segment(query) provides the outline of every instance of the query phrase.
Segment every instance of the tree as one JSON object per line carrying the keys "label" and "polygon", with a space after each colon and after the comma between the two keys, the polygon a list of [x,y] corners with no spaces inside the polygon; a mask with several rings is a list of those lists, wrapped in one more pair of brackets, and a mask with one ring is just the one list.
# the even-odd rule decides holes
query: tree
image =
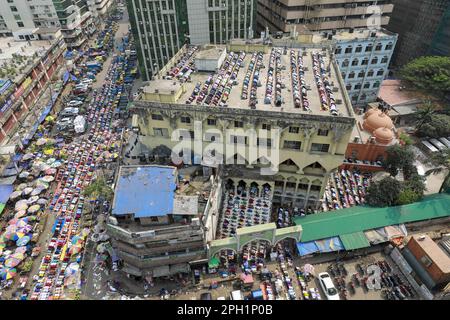
{"label": "tree", "polygon": [[436,138],[449,135],[450,133],[450,116],[445,114],[431,114],[429,121],[422,124],[420,128],[418,128],[417,133],[420,136],[428,136]]}
{"label": "tree", "polygon": [[429,170],[424,174],[427,176],[431,174],[439,174],[445,172],[446,174],[440,188],[439,192],[443,192],[450,187],[450,150],[446,149],[441,152],[435,153],[430,157],[430,164],[435,167]]}
{"label": "tree", "polygon": [[383,166],[394,178],[398,173],[399,169],[413,165],[413,161],[415,158],[414,154],[410,148],[411,147],[398,145],[392,145],[394,146],[389,146],[386,150],[387,155],[385,160],[383,162]]}
{"label": "tree", "polygon": [[403,132],[401,132],[399,136],[399,138],[403,143],[404,145],[408,146],[413,144],[414,143],[411,137],[407,134]]}
{"label": "tree", "polygon": [[426,93],[436,95],[442,97],[450,94],[450,57],[426,56],[414,60],[404,66],[400,72],[401,78],[413,87]]}
{"label": "tree", "polygon": [[424,124],[430,122],[432,118],[436,111],[436,107],[430,100],[426,100],[423,105],[419,106],[417,111],[415,113],[416,120],[415,124],[416,130],[420,130]]}
{"label": "tree", "polygon": [[86,187],[84,191],[84,195],[93,198],[98,198],[102,197],[106,200],[111,200],[113,196],[113,191],[103,178],[98,178],[92,183],[87,187]]}
{"label": "tree", "polygon": [[397,204],[398,198],[401,191],[401,183],[393,178],[391,177],[385,177],[384,179],[375,182],[370,185],[367,192],[366,199],[367,204],[377,207],[382,207],[391,206]]}
{"label": "tree", "polygon": [[412,203],[417,201],[420,200],[419,196],[417,193],[410,189],[405,189],[400,192],[397,202],[398,205],[404,205]]}

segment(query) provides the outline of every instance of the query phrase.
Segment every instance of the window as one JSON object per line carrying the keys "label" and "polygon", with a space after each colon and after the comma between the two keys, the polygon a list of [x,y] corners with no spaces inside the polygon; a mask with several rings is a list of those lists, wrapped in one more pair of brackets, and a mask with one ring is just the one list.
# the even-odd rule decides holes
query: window
{"label": "window", "polygon": [[244,126],[242,121],[234,121],[234,127],[237,128],[243,128],[243,126]]}
{"label": "window", "polygon": [[180,119],[181,123],[191,123],[191,121],[190,117],[186,116],[181,116]]}
{"label": "window", "polygon": [[346,86],[346,90],[349,91],[351,90],[352,86],[351,84],[347,84]]}
{"label": "window", "polygon": [[380,86],[380,82],[376,82],[373,84],[373,88],[378,88]]}
{"label": "window", "polygon": [[271,147],[272,145],[272,139],[262,138],[257,138],[257,145],[260,146],[267,147]]}
{"label": "window", "polygon": [[381,61],[381,63],[387,63],[389,59],[388,58],[387,56],[384,56]]}
{"label": "window", "polygon": [[370,44],[366,47],[365,52],[369,52],[372,51],[373,47],[373,46],[374,45]]}
{"label": "window", "polygon": [[328,134],[329,130],[323,129],[318,129],[318,136],[328,136]]}
{"label": "window", "polygon": [[301,142],[299,141],[293,141],[285,140],[284,143],[283,148],[287,149],[291,149],[300,150],[301,146]]}
{"label": "window", "polygon": [[328,152],[330,144],[324,144],[312,143],[310,152]]}
{"label": "window", "polygon": [[208,118],[207,120],[207,124],[211,126],[216,126],[216,119],[212,119]]}
{"label": "window", "polygon": [[431,259],[426,255],[424,255],[424,256],[420,258],[420,260],[423,264],[426,267],[430,267],[433,263]]}
{"label": "window", "polygon": [[342,52],[342,48],[341,47],[337,47],[335,51],[336,56],[337,54],[341,54]]}
{"label": "window", "polygon": [[357,60],[359,59],[354,59],[352,62],[352,66],[358,66],[359,61]]}
{"label": "window", "polygon": [[342,72],[341,75],[344,80],[345,80],[346,74],[345,72]]}
{"label": "window", "polygon": [[382,43],[378,43],[376,47],[375,46],[375,51],[381,51],[382,49]]}
{"label": "window", "polygon": [[230,138],[230,143],[233,144],[245,144],[245,146],[248,142],[248,137],[246,136],[237,136],[231,135]]}
{"label": "window", "polygon": [[364,101],[364,100],[368,99],[367,98],[366,94],[362,94],[360,98],[360,100]]}
{"label": "window", "polygon": [[164,128],[154,128],[153,131],[155,136],[169,137],[168,136],[168,129]]}
{"label": "window", "polygon": [[378,58],[376,57],[374,57],[371,62],[371,64],[377,64],[378,62]]}
{"label": "window", "polygon": [[360,45],[358,45],[355,50],[355,53],[358,53],[362,52],[362,46]]}
{"label": "window", "polygon": [[289,133],[293,133],[298,134],[299,132],[299,127],[291,127],[293,126],[289,127]]}
{"label": "window", "polygon": [[358,78],[363,78],[365,74],[364,70],[361,70],[358,75]]}
{"label": "window", "polygon": [[359,83],[355,85],[354,88],[356,90],[357,90],[361,89],[362,85],[363,84]]}
{"label": "window", "polygon": [[374,71],[373,70],[369,70],[367,74],[367,77],[372,77],[374,75]]}
{"label": "window", "polygon": [[321,190],[321,186],[313,185],[311,185],[310,190],[313,191],[320,191]]}
{"label": "window", "polygon": [[345,49],[345,53],[347,53],[345,54],[352,53],[353,49],[353,47],[349,46]]}
{"label": "window", "polygon": [[10,6],[10,10],[13,12],[18,12],[18,11],[16,6]]}
{"label": "window", "polygon": [[347,59],[342,62],[342,67],[348,67],[349,65],[349,60]]}
{"label": "window", "polygon": [[152,120],[159,120],[159,121],[163,120],[163,116],[159,114],[152,114]]}
{"label": "window", "polygon": [[267,124],[262,123],[264,124],[262,124],[262,129],[265,130],[271,130],[271,125]]}
{"label": "window", "polygon": [[385,48],[385,50],[391,50],[393,47],[393,43],[391,42],[387,44]]}
{"label": "window", "polygon": [[208,141],[212,142],[219,141],[219,137],[221,137],[217,134],[210,133],[206,132],[205,135],[205,140]]}
{"label": "window", "polygon": [[18,27],[24,27],[24,26],[23,22],[19,22],[21,21],[17,22]]}
{"label": "window", "polygon": [[369,59],[368,58],[364,58],[361,64],[362,65],[368,65],[369,61]]}
{"label": "window", "polygon": [[382,76],[384,74],[384,70],[380,69],[377,73],[377,76]]}
{"label": "window", "polygon": [[355,78],[355,73],[353,71],[349,74],[348,78],[351,79]]}
{"label": "window", "polygon": [[371,83],[367,82],[364,84],[364,88],[366,89],[370,88],[370,84]]}

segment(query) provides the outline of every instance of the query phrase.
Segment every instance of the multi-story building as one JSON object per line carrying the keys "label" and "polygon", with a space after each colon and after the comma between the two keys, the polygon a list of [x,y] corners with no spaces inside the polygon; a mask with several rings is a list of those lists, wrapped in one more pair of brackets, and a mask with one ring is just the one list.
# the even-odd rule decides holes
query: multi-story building
{"label": "multi-story building", "polygon": [[330,30],[367,27],[374,23],[373,17],[380,13],[380,17],[375,19],[375,23],[385,27],[389,22],[389,16],[393,9],[392,0],[373,1],[361,0],[318,0],[314,1],[310,0],[258,0],[257,18],[258,30],[263,32],[267,27],[271,33],[275,32],[290,33],[295,30],[299,31],[305,29],[311,31]]}
{"label": "multi-story building", "polygon": [[[135,130],[139,132],[138,141],[154,151],[163,144],[187,163],[192,159],[205,165],[221,167],[227,178],[263,180],[273,184],[274,203],[290,203],[299,207],[316,206],[323,193],[330,173],[342,164],[355,121],[354,114],[339,68],[329,50],[320,45],[301,49],[288,49],[269,46],[259,41],[233,41],[227,46],[207,46],[199,48],[183,48],[143,91],[133,106]],[[186,141],[186,137],[193,137],[195,147],[187,151],[178,149],[180,141]],[[206,156],[201,152],[208,149]]]}
{"label": "multi-story building", "polygon": [[[33,0],[29,1],[15,0],[1,0],[0,5],[2,9],[0,12],[0,36],[14,36],[18,40],[20,39],[14,35],[18,33],[23,36],[23,40],[35,40],[34,34],[37,28],[46,29],[61,28],[63,36],[69,48],[77,48],[84,44],[86,40],[86,36],[95,32],[95,27],[93,23],[92,14],[86,0]],[[96,15],[99,8],[96,3],[100,6],[101,10],[105,8],[107,3],[112,0],[94,1],[93,9]]]}
{"label": "multi-story building", "polygon": [[450,1],[446,0],[420,0],[416,1],[398,0],[393,0],[395,7],[389,23],[388,29],[399,34],[397,47],[393,59],[393,65],[399,67],[418,57],[426,55],[439,55],[446,56],[450,55]]}
{"label": "multi-story building", "polygon": [[147,0],[143,1],[137,0],[127,1],[132,29],[135,37],[142,76],[149,81],[180,49],[186,42],[195,45],[201,45],[209,43],[216,44],[223,44],[234,38],[252,39],[256,25],[256,0]]}
{"label": "multi-story building", "polygon": [[107,225],[108,233],[111,237],[113,248],[122,262],[122,271],[131,275],[145,278],[166,276],[182,272],[189,273],[191,262],[207,259],[205,236],[201,221],[206,201],[202,196],[196,195],[195,188],[189,195],[189,190],[194,185],[207,193],[208,189],[204,186],[201,177],[198,185],[191,178],[190,185],[183,183],[178,183],[178,170],[174,167],[149,165],[151,166],[122,166],[119,171],[112,208],[112,212]]}
{"label": "multi-story building", "polygon": [[113,3],[113,0],[87,0],[87,3],[88,7],[94,18],[98,18],[104,16]]}
{"label": "multi-story building", "polygon": [[11,139],[14,135],[16,130],[26,117],[32,116],[39,111],[37,105],[41,104],[42,100],[46,100],[46,95],[52,95],[52,77],[60,71],[64,66],[64,54],[66,49],[66,45],[59,30],[52,36],[53,40],[40,40],[27,42],[23,41],[17,42],[12,38],[0,38],[0,45],[2,52],[0,55],[1,72],[0,76],[1,80],[0,113],[0,142],[3,143]]}
{"label": "multi-story building", "polygon": [[397,39],[397,35],[385,29],[375,30],[371,30],[364,28],[354,29],[348,29],[336,30],[329,32],[301,32],[295,37],[286,37],[279,39],[271,38],[272,42],[277,45],[282,46],[286,45],[301,48],[303,44],[313,43],[316,44],[322,44],[333,48],[336,61],[339,67],[346,86],[347,91],[354,107],[366,107],[368,103],[376,101],[382,81],[387,77],[389,72],[388,68],[394,51]]}

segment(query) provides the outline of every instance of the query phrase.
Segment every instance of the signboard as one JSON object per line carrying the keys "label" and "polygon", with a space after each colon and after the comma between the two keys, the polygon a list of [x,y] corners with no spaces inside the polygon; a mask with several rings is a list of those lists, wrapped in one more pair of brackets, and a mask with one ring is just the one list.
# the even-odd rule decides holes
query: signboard
{"label": "signboard", "polygon": [[5,112],[12,106],[15,100],[13,96],[10,96],[10,97],[3,105],[0,110],[0,112],[4,113]]}
{"label": "signboard", "polygon": [[11,80],[7,79],[9,80],[3,81],[1,82],[3,82],[0,88],[0,95],[4,93],[10,88],[12,84]]}

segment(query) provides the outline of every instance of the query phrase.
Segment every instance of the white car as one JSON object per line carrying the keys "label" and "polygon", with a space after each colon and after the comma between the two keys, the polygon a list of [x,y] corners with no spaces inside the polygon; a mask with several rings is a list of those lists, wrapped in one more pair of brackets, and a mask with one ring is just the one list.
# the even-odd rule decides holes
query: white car
{"label": "white car", "polygon": [[67,103],[68,108],[69,107],[77,107],[82,105],[83,103],[82,101],[74,100],[73,100]]}
{"label": "white car", "polygon": [[330,276],[327,272],[323,272],[318,275],[319,281],[322,289],[325,295],[328,300],[340,300],[339,294],[337,289],[336,289]]}
{"label": "white car", "polygon": [[94,80],[87,78],[85,78],[81,80],[80,83],[80,84],[84,84],[88,85],[94,82],[92,81]]}

